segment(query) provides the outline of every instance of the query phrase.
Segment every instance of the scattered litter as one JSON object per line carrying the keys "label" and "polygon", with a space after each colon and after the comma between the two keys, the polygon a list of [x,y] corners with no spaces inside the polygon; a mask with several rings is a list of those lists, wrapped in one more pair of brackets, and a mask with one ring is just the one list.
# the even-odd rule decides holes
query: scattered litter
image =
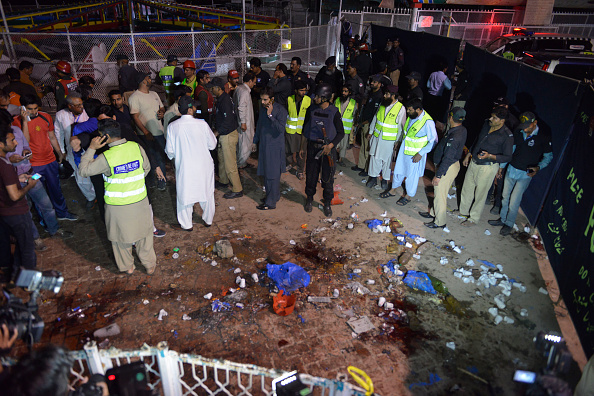
{"label": "scattered litter", "polygon": [[246,283],[245,279],[242,278],[240,281],[239,286],[240,288],[244,288],[246,287]]}
{"label": "scattered litter", "polygon": [[368,199],[366,198],[362,198],[360,201],[360,203],[364,203],[368,202]]}
{"label": "scattered litter", "polygon": [[471,259],[469,259],[464,263],[468,266],[474,266],[475,264],[473,260]]}
{"label": "scattered litter", "polygon": [[504,318],[500,315],[497,315],[494,320],[495,325],[498,325],[503,319]]}
{"label": "scattered litter", "polygon": [[[354,294],[355,293],[360,295],[371,294],[372,294],[370,290],[358,282],[351,282],[345,286],[346,288],[352,290]],[[378,294],[380,293],[376,293],[374,294]]]}
{"label": "scattered litter", "polygon": [[229,303],[225,302],[221,302],[220,300],[216,299],[211,303],[212,311],[215,312],[226,311],[231,309],[231,305]]}
{"label": "scattered litter", "polygon": [[380,297],[378,301],[378,306],[381,307],[386,303],[386,299],[384,297]]}
{"label": "scattered litter", "polygon": [[412,248],[413,245],[411,243],[407,242],[405,244],[406,249],[407,248]]}
{"label": "scattered litter", "polygon": [[488,313],[489,313],[494,317],[496,317],[498,314],[498,309],[494,307],[488,309]]}
{"label": "scattered litter", "polygon": [[190,315],[184,314],[183,313],[182,320],[187,321],[193,319],[189,316]]}
{"label": "scattered litter", "polygon": [[513,226],[513,230],[517,232],[518,230],[519,232],[519,229],[517,225],[515,223]]}
{"label": "scattered litter", "polygon": [[456,198],[456,194],[455,193],[450,195],[449,193],[447,196],[448,199],[452,199]]}
{"label": "scattered litter", "polygon": [[117,323],[113,323],[113,324],[107,326],[96,330],[92,335],[96,338],[104,338],[117,335],[120,334],[120,328],[118,324]]}
{"label": "scattered litter", "polygon": [[235,274],[241,273],[241,269],[240,268],[236,268],[234,271]]}
{"label": "scattered litter", "polygon": [[368,180],[365,179],[361,180],[361,183],[367,183],[367,181]]}
{"label": "scattered litter", "polygon": [[336,298],[338,298],[340,294],[339,290],[338,289],[334,289],[333,293],[333,297]]}
{"label": "scattered litter", "polygon": [[229,240],[225,239],[222,239],[217,241],[216,240],[215,245],[213,251],[221,258],[231,258],[233,255],[233,249],[231,244]]}
{"label": "scattered litter", "polygon": [[436,292],[432,285],[431,281],[426,273],[418,271],[409,270],[403,280],[406,285],[416,290],[424,291],[432,294],[436,294]]}
{"label": "scattered litter", "polygon": [[290,240],[289,243],[292,245],[296,245],[296,242],[294,240]]}
{"label": "scattered litter", "polygon": [[309,286],[310,280],[310,275],[301,267],[290,262],[287,262],[281,265],[267,264],[267,274],[274,282],[276,286],[280,289],[290,293],[300,288]]}
{"label": "scattered litter", "polygon": [[499,309],[505,309],[506,307],[506,305],[501,295],[498,295],[494,297],[494,300]]}
{"label": "scattered litter", "polygon": [[375,284],[375,280],[371,279],[369,279],[365,282],[369,285],[373,285]]}
{"label": "scattered litter", "polygon": [[364,333],[371,330],[375,329],[374,325],[371,322],[367,316],[364,316],[359,318],[352,318],[347,321],[347,323],[357,335]]}
{"label": "scattered litter", "polygon": [[244,309],[244,307],[245,307],[243,303],[236,303],[235,305],[237,308]]}
{"label": "scattered litter", "polygon": [[486,234],[484,235],[490,236],[491,234],[491,233],[487,228],[484,233]]}
{"label": "scattered litter", "polygon": [[422,257],[418,254],[413,254],[413,258],[417,259],[418,260]]}
{"label": "scattered litter", "polygon": [[362,270],[360,269],[353,269],[353,273],[358,274],[362,272]]}
{"label": "scattered litter", "polygon": [[379,216],[383,217],[387,217],[387,211],[385,211]]}
{"label": "scattered litter", "polygon": [[149,300],[148,299],[144,299],[143,302],[144,305],[148,305],[149,304]]}
{"label": "scattered litter", "polygon": [[308,225],[306,224],[302,224],[301,227],[302,229],[306,229]]}
{"label": "scattered litter", "polygon": [[390,310],[394,308],[394,304],[389,302],[386,302],[384,305],[384,309],[386,310]]}
{"label": "scattered litter", "polygon": [[212,267],[217,266],[218,263],[214,260],[212,260],[210,264],[211,264]]}
{"label": "scattered litter", "polygon": [[503,321],[508,324],[512,324],[516,321],[514,319],[507,316],[505,316],[503,320],[505,320]]}
{"label": "scattered litter", "polygon": [[530,233],[531,229],[530,227],[526,226],[525,225],[524,230],[526,233]]}
{"label": "scattered litter", "polygon": [[452,350],[455,350],[455,342],[447,342],[446,345],[446,347]]}
{"label": "scattered litter", "polygon": [[235,210],[235,207],[234,206],[230,206],[229,209],[233,211]]}
{"label": "scattered litter", "polygon": [[258,283],[259,282],[259,278],[257,273],[253,273],[251,276],[254,282]]}
{"label": "scattered litter", "polygon": [[209,293],[203,296],[203,297],[208,300],[210,300],[211,299],[213,295],[212,293]]}
{"label": "scattered litter", "polygon": [[172,258],[175,259],[179,258],[179,254],[176,252],[172,254]]}
{"label": "scattered litter", "polygon": [[354,212],[353,212],[350,217],[356,221],[360,220],[359,219],[358,215]]}
{"label": "scattered litter", "polygon": [[524,317],[528,316],[528,312],[527,309],[521,309],[520,314],[523,318]]}
{"label": "scattered litter", "polygon": [[352,229],[354,228],[354,224],[352,223],[348,223],[347,226],[348,229]]}
{"label": "scattered litter", "polygon": [[483,295],[481,292],[477,290],[476,292],[475,290],[475,294],[480,297],[481,296]]}
{"label": "scattered litter", "polygon": [[469,218],[466,216],[458,215],[457,218],[461,220],[466,220]]}
{"label": "scattered litter", "polygon": [[526,287],[522,284],[518,282],[514,282],[513,285],[514,287],[518,288],[521,292],[525,293],[526,291]]}
{"label": "scattered litter", "polygon": [[457,246],[453,248],[453,252],[454,251],[459,254],[461,254],[461,251],[460,247]]}
{"label": "scattered litter", "polygon": [[445,257],[441,257],[440,260],[440,264],[443,265],[448,264],[448,259]]}
{"label": "scattered litter", "polygon": [[539,290],[540,293],[546,295],[548,295],[548,291],[542,287],[540,287]]}
{"label": "scattered litter", "polygon": [[163,309],[161,309],[158,315],[158,320],[161,321],[162,321],[164,316],[168,316],[168,312]]}
{"label": "scattered litter", "polygon": [[484,260],[477,260],[480,262],[484,264],[489,267],[494,269],[497,268],[494,264],[488,261]]}
{"label": "scattered litter", "polygon": [[234,234],[238,234],[241,232],[238,230],[233,230],[232,233]]}
{"label": "scattered litter", "polygon": [[343,171],[341,171],[337,174],[339,175],[343,175]]}
{"label": "scattered litter", "polygon": [[101,266],[96,266],[95,269],[96,271],[100,271],[101,270]]}
{"label": "scattered litter", "polygon": [[450,232],[449,228],[448,228],[445,226],[444,225],[443,231],[447,233],[451,233]]}
{"label": "scattered litter", "polygon": [[314,296],[308,296],[308,302],[315,303],[330,303],[332,298],[323,296],[318,297]]}

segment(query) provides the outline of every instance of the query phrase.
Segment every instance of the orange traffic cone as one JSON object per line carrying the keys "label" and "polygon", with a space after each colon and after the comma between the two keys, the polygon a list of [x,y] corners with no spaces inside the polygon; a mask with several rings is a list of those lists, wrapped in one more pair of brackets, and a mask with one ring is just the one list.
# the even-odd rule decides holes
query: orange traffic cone
{"label": "orange traffic cone", "polygon": [[339,205],[345,203],[339,197],[339,195],[340,191],[334,191],[334,196],[332,200],[331,201],[331,205]]}

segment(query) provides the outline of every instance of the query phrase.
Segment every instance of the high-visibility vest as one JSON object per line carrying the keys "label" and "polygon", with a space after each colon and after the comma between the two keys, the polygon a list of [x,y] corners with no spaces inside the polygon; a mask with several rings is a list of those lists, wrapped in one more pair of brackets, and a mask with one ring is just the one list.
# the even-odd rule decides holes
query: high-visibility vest
{"label": "high-visibility vest", "polygon": [[72,77],[69,78],[71,79],[59,79],[57,83],[61,84],[64,90],[64,97],[66,97],[70,92],[74,92],[78,87],[78,82],[76,78]]}
{"label": "high-visibility vest", "polygon": [[159,75],[163,83],[163,87],[164,87],[167,94],[170,94],[171,86],[173,83],[175,66],[169,65],[164,67],[159,71]]}
{"label": "high-visibility vest", "polygon": [[193,97],[194,93],[194,92],[198,85],[197,80],[197,78],[194,79],[193,82],[188,82],[186,77],[182,82],[182,84],[187,86],[191,88],[192,90],[191,94]]}
{"label": "high-visibility vest", "polygon": [[396,119],[402,107],[402,103],[398,102],[390,109],[387,115],[385,113],[386,107],[383,105],[380,106],[376,114],[376,121],[373,133],[375,137],[379,137],[382,132],[382,140],[393,141],[397,139],[399,132],[398,130],[399,126]]}
{"label": "high-visibility vest", "polygon": [[416,134],[423,128],[427,121],[432,120],[431,116],[425,111],[421,119],[417,121],[408,129],[410,118],[407,118],[405,125],[406,136],[404,140],[405,148],[403,154],[413,156],[418,153],[421,149],[427,145],[428,141],[428,136],[416,137]]}
{"label": "high-visibility vest", "polygon": [[[352,129],[353,121],[353,114],[355,110],[356,102],[355,100],[351,98],[345,110],[341,115],[342,117],[342,121],[345,134],[350,134]],[[337,98],[335,102],[335,106],[340,110],[341,106],[340,98]]]}
{"label": "high-visibility vest", "polygon": [[105,188],[104,199],[106,204],[118,206],[136,203],[144,199],[147,195],[143,165],[143,158],[138,144],[134,142],[128,142],[112,147],[103,153],[111,170],[111,176],[107,176],[103,175]]}
{"label": "high-visibility vest", "polygon": [[302,132],[305,116],[307,110],[311,104],[311,99],[308,95],[303,97],[300,109],[298,114],[295,98],[295,95],[293,95],[288,97],[287,103],[288,109],[288,116],[285,129],[288,134],[301,134]]}

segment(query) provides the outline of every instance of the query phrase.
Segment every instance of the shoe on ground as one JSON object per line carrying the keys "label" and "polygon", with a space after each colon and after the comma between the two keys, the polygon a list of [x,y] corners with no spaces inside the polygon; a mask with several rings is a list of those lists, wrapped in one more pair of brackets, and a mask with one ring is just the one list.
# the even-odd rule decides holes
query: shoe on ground
{"label": "shoe on ground", "polygon": [[368,175],[368,174],[365,170],[361,170],[358,174],[358,176],[367,177]]}
{"label": "shoe on ground", "polygon": [[158,190],[163,191],[165,191],[167,186],[166,181],[160,180],[157,182],[157,186]]}
{"label": "shoe on ground", "polygon": [[74,234],[72,232],[64,230],[60,228],[52,235],[50,236],[55,237],[59,237],[63,239],[68,239],[72,237],[73,237]]}
{"label": "shoe on ground", "polygon": [[375,187],[377,184],[377,178],[375,177],[369,177],[369,178],[366,184],[366,187],[371,188]]}
{"label": "shoe on ground", "polygon": [[165,230],[157,229],[153,232],[154,237],[160,238],[165,236],[166,234]]}
{"label": "shoe on ground", "polygon": [[223,195],[223,198],[228,199],[233,199],[243,197],[243,191],[238,191],[240,192],[229,192]]}
{"label": "shoe on ground", "polygon": [[36,251],[43,251],[47,250],[47,246],[46,246],[41,238],[38,238],[34,240],[35,248]]}
{"label": "shoe on ground", "polygon": [[192,227],[188,229],[182,228],[181,225],[177,224],[170,224],[170,227],[175,230],[180,231],[184,231],[189,232],[193,231],[193,227]]}
{"label": "shoe on ground", "polygon": [[308,213],[311,213],[313,209],[313,202],[309,200],[308,200],[304,206],[304,210]]}
{"label": "shoe on ground", "polygon": [[77,221],[78,219],[79,218],[75,215],[69,212],[64,216],[62,217],[57,217],[57,220],[72,221]]}
{"label": "shoe on ground", "polygon": [[86,210],[92,210],[97,202],[96,198],[95,200],[87,201],[86,206],[85,204]]}
{"label": "shoe on ground", "polygon": [[215,188],[225,188],[229,186],[228,182],[227,184],[219,182],[220,181],[215,181]]}
{"label": "shoe on ground", "polygon": [[429,212],[418,212],[419,215],[424,218],[430,219],[434,219],[434,216],[431,216]]}
{"label": "shoe on ground", "polygon": [[360,168],[356,165],[354,166],[353,167],[352,165],[351,170],[359,172],[362,171],[364,171],[364,169]]}
{"label": "shoe on ground", "polygon": [[502,219],[499,219],[495,220],[488,220],[488,224],[492,226],[502,226],[506,225],[500,220]]}
{"label": "shoe on ground", "polygon": [[513,228],[509,226],[505,225],[501,228],[500,233],[500,235],[505,236],[509,235],[511,232]]}
{"label": "shoe on ground", "polygon": [[425,226],[429,228],[434,229],[441,228],[441,229],[445,228],[445,224],[442,226],[437,225],[433,220],[432,222],[428,222],[424,223]]}
{"label": "shoe on ground", "polygon": [[382,180],[381,185],[382,190],[384,190],[388,189],[389,185],[388,187],[388,181],[386,180]]}
{"label": "shoe on ground", "polygon": [[325,205],[323,208],[324,215],[327,217],[331,217],[332,215],[332,210],[330,205]]}
{"label": "shoe on ground", "polygon": [[490,211],[491,214],[495,215],[499,215],[500,213],[501,207],[497,206],[493,206]]}

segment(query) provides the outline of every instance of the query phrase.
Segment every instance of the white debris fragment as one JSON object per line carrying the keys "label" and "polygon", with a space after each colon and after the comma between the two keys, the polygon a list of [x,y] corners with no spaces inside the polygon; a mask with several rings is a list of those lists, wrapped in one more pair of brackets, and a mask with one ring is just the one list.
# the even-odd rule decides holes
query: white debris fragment
{"label": "white debris fragment", "polygon": [[240,288],[245,288],[246,286],[246,282],[244,278],[241,278],[239,285]]}
{"label": "white debris fragment", "polygon": [[183,314],[182,319],[182,320],[186,321],[191,320],[191,317],[189,315],[185,314]]}
{"label": "white debris fragment", "polygon": [[528,316],[528,312],[527,309],[521,309],[520,314],[523,318],[524,317]]}
{"label": "white debris fragment", "polygon": [[497,315],[494,320],[495,325],[498,325],[503,319],[504,318],[500,315]]}
{"label": "white debris fragment", "polygon": [[456,247],[456,245],[455,241],[451,240],[450,242],[449,240],[449,243],[452,248]]}
{"label": "white debris fragment", "polygon": [[100,271],[101,270],[101,266],[96,266],[95,269],[96,271]]}
{"label": "white debris fragment", "polygon": [[239,234],[239,230],[233,230],[232,233],[235,234]]}
{"label": "white debris fragment", "polygon": [[526,226],[524,228],[524,232],[529,233],[530,233],[531,230],[530,227]]}
{"label": "white debris fragment", "polygon": [[454,276],[461,279],[463,276],[463,274],[461,272],[457,271],[455,271],[454,274]]}
{"label": "white debris fragment", "polygon": [[418,236],[414,238],[414,242],[419,245],[427,241],[426,238],[425,238]]}
{"label": "white debris fragment", "polygon": [[168,312],[163,309],[161,309],[158,315],[158,320],[161,321],[163,320],[163,317],[168,316]]}
{"label": "white debris fragment", "polygon": [[465,264],[468,266],[474,266],[475,264],[473,260],[472,259],[468,259]]}
{"label": "white debris fragment", "polygon": [[385,211],[379,216],[384,217],[388,216],[387,215],[387,211]]}
{"label": "white debris fragment", "polygon": [[412,248],[413,245],[411,243],[407,242],[405,243],[405,247],[410,248]]}
{"label": "white debris fragment", "polygon": [[446,345],[446,347],[451,349],[454,350],[455,350],[455,342],[447,342]]}
{"label": "white debris fragment", "polygon": [[257,273],[253,273],[251,276],[254,282],[257,282],[255,283],[259,282],[259,278]]}
{"label": "white debris fragment", "polygon": [[369,279],[365,282],[370,285],[374,285],[375,284],[375,280],[371,279]]}
{"label": "white debris fragment", "polygon": [[353,273],[357,274],[361,273],[361,269],[353,269]]}
{"label": "white debris fragment", "polygon": [[476,292],[475,290],[475,294],[480,297],[481,295],[482,297],[482,293],[481,292],[477,290]]}
{"label": "white debris fragment", "polygon": [[396,270],[395,275],[400,276],[404,276],[404,272],[400,270]]}
{"label": "white debris fragment", "polygon": [[450,230],[446,227],[444,225],[443,231],[446,233],[450,233]]}
{"label": "white debris fragment", "polygon": [[516,321],[514,319],[507,316],[505,316],[503,320],[505,320],[503,321],[508,324],[512,324]]}
{"label": "white debris fragment", "polygon": [[366,198],[362,198],[360,201],[360,203],[364,203],[368,202],[368,199]]}
{"label": "white debris fragment", "polygon": [[208,293],[202,297],[204,297],[204,299],[210,300],[212,298],[213,294],[212,293]]}
{"label": "white debris fragment", "polygon": [[240,268],[236,268],[234,271],[235,274],[241,273],[241,269]]}
{"label": "white debris fragment", "polygon": [[487,228],[484,233],[485,235],[490,236],[491,234],[491,233]]}
{"label": "white debris fragment", "polygon": [[343,175],[343,171],[341,171],[337,174],[339,175]]}
{"label": "white debris fragment", "polygon": [[296,242],[294,240],[290,240],[289,243],[292,245],[296,245]]}
{"label": "white debris fragment", "polygon": [[235,207],[234,206],[230,206],[229,209],[233,211],[235,210]]}
{"label": "white debris fragment", "polygon": [[453,248],[453,249],[456,253],[461,254],[461,250],[460,248],[456,246],[456,247]]}
{"label": "white debris fragment", "polygon": [[494,317],[496,317],[498,314],[498,309],[494,307],[488,309],[488,313],[492,315]]}
{"label": "white debris fragment", "polygon": [[336,298],[338,298],[340,294],[339,290],[338,289],[334,289],[333,293],[333,297]]}
{"label": "white debris fragment", "polygon": [[397,240],[400,241],[405,241],[405,237],[401,235],[399,235],[398,237],[397,235]]}
{"label": "white debris fragment", "polygon": [[441,257],[440,260],[440,264],[443,265],[448,264],[448,259],[445,257]]}
{"label": "white debris fragment", "polygon": [[212,260],[210,264],[211,264],[212,267],[217,266],[218,263],[214,260]]}
{"label": "white debris fragment", "polygon": [[145,299],[142,301],[144,305],[147,305],[151,302],[147,299]]}
{"label": "white debris fragment", "polygon": [[519,229],[517,225],[515,223],[513,226],[513,230],[515,231],[519,231]]}
{"label": "white debris fragment", "polygon": [[394,308],[394,304],[389,302],[386,302],[384,305],[384,309],[387,310],[393,309]]}
{"label": "white debris fragment", "polygon": [[348,229],[352,229],[354,228],[354,224],[352,223],[348,223],[347,226]]}
{"label": "white debris fragment", "polygon": [[241,309],[245,308],[244,307],[244,304],[242,303],[236,303],[235,306]]}
{"label": "white debris fragment", "polygon": [[505,301],[501,295],[498,295],[494,297],[494,300],[499,309],[505,309],[506,307]]}
{"label": "white debris fragment", "polygon": [[418,254],[413,254],[413,258],[417,259],[418,260],[422,257]]}
{"label": "white debris fragment", "polygon": [[448,199],[452,199],[456,198],[456,194],[455,193],[450,195],[449,193],[447,196]]}
{"label": "white debris fragment", "polygon": [[501,264],[497,264],[496,266],[498,270],[502,272],[503,270],[503,266]]}
{"label": "white debris fragment", "polygon": [[384,297],[380,297],[378,301],[378,306],[381,307],[386,303],[386,299]]}

